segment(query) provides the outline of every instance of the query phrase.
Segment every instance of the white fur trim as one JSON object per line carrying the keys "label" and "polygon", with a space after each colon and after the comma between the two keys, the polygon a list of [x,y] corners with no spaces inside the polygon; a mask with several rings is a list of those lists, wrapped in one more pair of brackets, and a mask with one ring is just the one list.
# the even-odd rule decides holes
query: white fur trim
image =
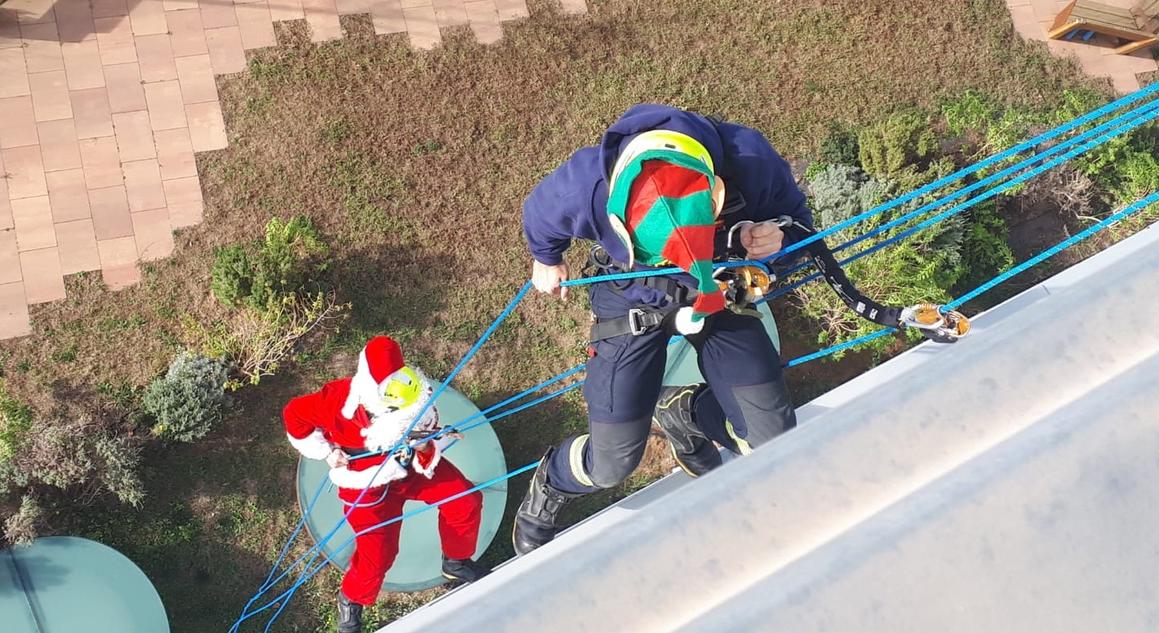
{"label": "white fur trim", "polygon": [[304,438],[298,439],[287,433],[289,443],[305,457],[309,459],[321,460],[326,459],[334,447],[325,438],[321,429],[315,429],[311,434]]}
{"label": "white fur trim", "polygon": [[387,461],[381,466],[374,466],[361,471],[354,471],[347,468],[332,468],[329,472],[329,478],[337,487],[357,490],[378,487],[403,478],[407,476],[407,471],[392,458]]}
{"label": "white fur trim", "polygon": [[371,374],[364,350],[360,354],[358,368],[351,381],[347,398],[341,411],[342,415],[348,419],[353,419],[357,409],[360,404],[372,403],[378,401],[379,391],[379,385],[374,380]]}
{"label": "white fur trim", "polygon": [[437,441],[431,444],[434,453],[428,466],[424,467],[420,466],[418,454],[415,455],[412,462],[412,466],[415,471],[429,479],[433,477],[434,471],[440,462],[442,455],[442,450]]}
{"label": "white fur trim", "polygon": [[705,318],[695,322],[691,318],[694,312],[693,308],[687,306],[678,309],[675,319],[675,326],[677,331],[684,335],[697,334],[703,330],[705,323]]}

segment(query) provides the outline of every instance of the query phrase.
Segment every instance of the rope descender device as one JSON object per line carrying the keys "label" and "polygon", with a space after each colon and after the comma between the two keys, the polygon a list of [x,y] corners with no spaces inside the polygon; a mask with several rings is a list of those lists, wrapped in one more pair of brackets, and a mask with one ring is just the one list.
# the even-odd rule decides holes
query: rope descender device
{"label": "rope descender device", "polygon": [[970,320],[959,312],[952,310],[943,311],[941,306],[933,304],[917,304],[903,309],[898,320],[902,327],[911,327],[919,330],[923,336],[936,342],[945,343],[952,343],[964,336],[970,331]]}
{"label": "rope descender device", "polygon": [[[815,240],[806,246],[805,250],[826,282],[848,307],[861,317],[877,324],[898,329],[909,327],[919,330],[927,339],[941,343],[952,343],[969,332],[971,323],[962,313],[951,310],[943,310],[941,305],[923,303],[907,307],[888,306],[873,300],[866,296],[853,284],[823,240]],[[776,221],[786,232],[793,231],[798,240],[815,233],[813,229],[798,222],[787,216],[783,216]]]}
{"label": "rope descender device", "polygon": [[725,297],[726,306],[735,313],[760,316],[752,307],[766,296],[776,279],[775,275],[756,265],[747,265],[729,268],[720,268],[714,274],[714,278]]}

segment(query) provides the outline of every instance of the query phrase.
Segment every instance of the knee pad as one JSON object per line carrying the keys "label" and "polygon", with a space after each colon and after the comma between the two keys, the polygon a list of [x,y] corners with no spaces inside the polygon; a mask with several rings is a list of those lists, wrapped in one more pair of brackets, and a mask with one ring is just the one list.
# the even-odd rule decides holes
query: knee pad
{"label": "knee pad", "polygon": [[796,426],[795,411],[783,380],[744,386],[732,387],[731,391],[742,416],[742,420],[730,420],[730,434],[754,447],[760,446],[786,431]]}
{"label": "knee pad", "polygon": [[591,436],[586,434],[575,438],[566,448],[568,461],[570,474],[582,485],[603,489],[612,487],[627,479],[638,463],[639,459],[629,462],[597,450],[591,443]]}
{"label": "knee pad", "polygon": [[592,423],[593,431],[587,451],[589,459],[585,463],[588,468],[592,485],[599,488],[608,488],[618,485],[629,477],[642,459],[651,427],[651,415],[626,423]]}

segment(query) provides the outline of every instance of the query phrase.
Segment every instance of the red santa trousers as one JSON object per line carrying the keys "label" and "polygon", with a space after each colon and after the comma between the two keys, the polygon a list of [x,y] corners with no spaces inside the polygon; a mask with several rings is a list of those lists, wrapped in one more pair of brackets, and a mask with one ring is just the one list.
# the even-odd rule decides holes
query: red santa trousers
{"label": "red santa trousers", "polygon": [[[474,485],[452,464],[444,458],[437,466],[431,479],[413,472],[404,479],[391,482],[384,498],[382,486],[368,490],[356,508],[348,514],[347,521],[356,533],[401,515],[405,500],[417,500],[432,504],[470,489]],[[356,537],[354,554],[342,582],[342,592],[350,601],[364,605],[375,603],[387,572],[397,556],[402,522],[393,522]],[[477,491],[439,506],[438,526],[444,555],[452,559],[465,559],[473,556],[476,548],[482,508],[482,493]],[[349,510],[349,504],[357,499],[361,491],[339,488],[339,496],[344,502],[344,510]]]}

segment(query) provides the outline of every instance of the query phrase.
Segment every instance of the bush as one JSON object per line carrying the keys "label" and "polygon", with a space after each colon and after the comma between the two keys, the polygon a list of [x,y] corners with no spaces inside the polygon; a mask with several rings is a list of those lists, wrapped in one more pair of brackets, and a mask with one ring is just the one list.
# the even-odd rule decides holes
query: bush
{"label": "bush", "polygon": [[1007,270],[1014,264],[1014,257],[1007,240],[1008,234],[1006,223],[998,213],[996,206],[992,201],[972,208],[961,248],[961,259],[962,275],[957,281],[957,286],[967,292],[998,274]]}
{"label": "bush", "polygon": [[[813,211],[816,225],[820,227],[831,227],[849,219],[886,201],[889,186],[871,178],[858,168],[844,165],[830,165],[809,179],[810,205]],[[880,225],[882,220],[880,215],[863,223],[835,233],[826,241],[831,245],[835,246]]]}
{"label": "bush", "polygon": [[1155,191],[1159,191],[1159,163],[1154,154],[1150,152],[1136,151],[1131,153],[1115,165],[1115,176],[1111,191],[1118,205],[1126,205]]}
{"label": "bush", "polygon": [[916,112],[904,112],[892,116],[863,130],[858,136],[860,163],[866,173],[882,181],[893,181],[906,190],[918,187],[930,181],[924,172],[927,163],[937,147],[937,141],[927,117]]}
{"label": "bush", "polygon": [[834,126],[830,130],[829,134],[821,143],[819,150],[819,161],[826,164],[837,164],[855,166],[859,165],[859,146],[857,133]]}
{"label": "bush", "polygon": [[303,217],[294,217],[287,222],[275,217],[267,225],[264,238],[257,244],[252,246],[230,245],[217,251],[212,271],[212,290],[219,301],[228,306],[246,305],[261,310],[277,303],[284,297],[311,289],[320,273],[325,269],[324,258],[328,252],[309,220]]}
{"label": "bush", "polygon": [[959,136],[971,131],[982,133],[988,128],[993,120],[997,118],[999,109],[996,103],[986,96],[970,89],[959,98],[944,105],[942,109],[942,114],[949,130],[953,134]]}
{"label": "bush", "polygon": [[190,321],[183,323],[188,344],[209,357],[224,359],[237,371],[241,380],[221,381],[231,390],[245,384],[257,384],[263,376],[272,375],[301,339],[312,333],[324,330],[342,317],[349,306],[337,303],[335,292],[325,290],[319,280],[326,267],[323,260],[329,250],[306,218],[296,217],[288,221],[273,218],[267,225],[265,235],[259,243],[247,246],[236,245],[218,250],[212,273],[212,290],[219,300],[232,309],[224,318],[210,326]]}
{"label": "bush", "polygon": [[942,113],[947,129],[955,136],[973,135],[980,143],[976,153],[983,154],[993,154],[1007,149],[1028,138],[1033,125],[1044,122],[1042,117],[1024,109],[1012,107],[1003,107],[994,100],[975,91],[968,91],[959,98],[950,102],[943,106]]}
{"label": "bush", "polygon": [[94,413],[73,414],[63,410],[36,422],[35,433],[29,433],[22,441],[17,452],[0,462],[0,489],[8,493],[22,493],[24,498],[19,512],[5,524],[6,538],[23,540],[34,536],[39,511],[28,490],[36,488],[41,495],[45,486],[68,492],[71,503],[84,503],[103,491],[112,493],[123,502],[137,506],[144,497],[144,489],[137,473],[140,457],[140,447],[133,437],[117,435],[115,431],[116,421]]}
{"label": "bush", "polygon": [[[1108,139],[1073,159],[1072,164],[1082,172],[1105,186],[1108,182],[1104,176],[1109,168],[1113,169],[1115,165],[1127,158],[1132,152],[1139,150],[1136,143],[1142,129],[1138,127],[1135,131]],[[1051,117],[1054,125],[1060,125],[1069,121],[1105,104],[1107,100],[1105,96],[1089,90],[1066,90],[1063,95],[1063,104],[1053,112]]]}
{"label": "bush", "polygon": [[236,306],[251,296],[254,279],[254,265],[249,255],[241,245],[231,245],[219,249],[215,254],[215,260],[211,274],[212,278],[211,289],[215,296],[225,305]]}
{"label": "bush", "polygon": [[212,356],[229,359],[242,380],[231,380],[226,383],[227,388],[234,390],[245,384],[258,384],[261,378],[275,373],[284,359],[291,354],[300,340],[313,333],[325,331],[346,316],[350,304],[338,304],[333,293],[318,292],[312,295],[295,295],[283,297],[281,301],[262,310],[244,310],[233,313],[228,321],[211,330],[199,329],[204,342],[202,349]]}
{"label": "bush", "polygon": [[154,380],[144,392],[143,407],[156,420],[151,430],[155,436],[168,440],[188,442],[204,437],[223,417],[223,411],[226,403],[225,386],[228,379],[228,366],[221,361],[197,356],[183,351],[172,361],[166,374]]}

